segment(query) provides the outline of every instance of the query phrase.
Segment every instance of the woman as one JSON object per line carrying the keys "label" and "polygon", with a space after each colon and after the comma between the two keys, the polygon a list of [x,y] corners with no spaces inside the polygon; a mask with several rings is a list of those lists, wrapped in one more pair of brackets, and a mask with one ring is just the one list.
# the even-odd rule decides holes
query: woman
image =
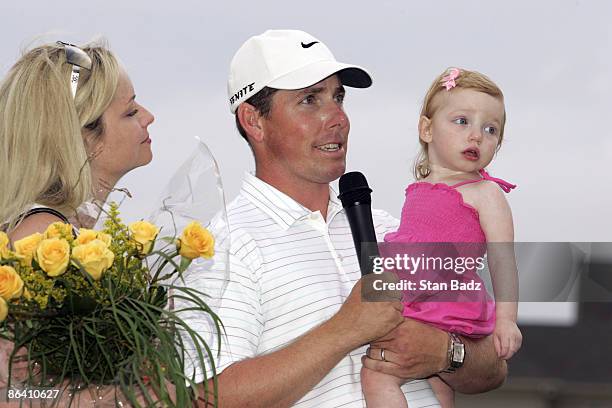
{"label": "woman", "polygon": [[[28,52],[11,68],[0,89],[0,221],[13,241],[36,232],[43,232],[50,223],[68,218],[78,225],[84,222],[77,217],[77,208],[87,201],[103,201],[119,179],[132,169],[149,163],[153,159],[147,127],[155,120],[152,114],[136,102],[133,87],[127,74],[110,51],[104,45],[92,45],[81,48],[59,42],[38,47]],[[27,213],[32,209],[41,207],[46,209]]]}
{"label": "woman", "polygon": [[[148,164],[152,158],[148,126],[155,120],[152,114],[136,102],[133,86],[125,70],[105,45],[95,44],[79,48],[69,44],[58,42],[37,47],[23,55],[10,70],[0,86],[0,202],[0,228],[7,232],[12,242],[36,232],[44,232],[51,223],[58,221],[71,222],[75,227],[90,226],[92,219],[84,219],[77,210],[89,202],[103,202],[118,180],[132,169]],[[0,344],[0,388],[7,379],[7,362],[13,345],[3,340]]]}

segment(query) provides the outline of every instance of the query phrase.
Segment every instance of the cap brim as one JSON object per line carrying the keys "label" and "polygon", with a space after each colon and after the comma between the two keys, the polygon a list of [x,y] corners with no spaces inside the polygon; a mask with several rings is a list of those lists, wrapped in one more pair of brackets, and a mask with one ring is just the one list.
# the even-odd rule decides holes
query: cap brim
{"label": "cap brim", "polygon": [[343,85],[358,88],[366,88],[372,85],[372,79],[370,75],[364,68],[354,65],[346,64],[335,61],[318,61],[286,74],[274,80],[265,86],[278,89],[292,90],[305,88],[311,86],[332,75],[337,73]]}

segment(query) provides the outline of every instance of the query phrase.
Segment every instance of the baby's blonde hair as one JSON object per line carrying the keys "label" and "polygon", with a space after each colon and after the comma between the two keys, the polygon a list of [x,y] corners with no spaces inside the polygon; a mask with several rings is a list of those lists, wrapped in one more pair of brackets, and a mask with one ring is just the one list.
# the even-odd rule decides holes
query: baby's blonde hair
{"label": "baby's blonde hair", "polygon": [[70,88],[71,64],[66,62],[66,53],[62,45],[50,44],[37,47],[24,54],[10,70],[0,85],[0,223],[10,230],[19,222],[19,216],[35,203],[54,208],[66,214],[74,210],[85,201],[93,196],[89,160],[92,153],[85,146],[93,146],[103,132],[102,115],[111,103],[118,85],[120,70],[117,60],[104,44],[96,43],[82,48],[92,59],[91,71],[82,68],[75,99]]}
{"label": "baby's blonde hair", "polygon": [[[433,103],[434,97],[441,92],[453,92],[454,89],[471,89],[476,91],[485,93],[499,99],[503,102],[504,97],[502,91],[493,81],[483,74],[473,71],[463,69],[459,69],[459,74],[455,80],[455,87],[447,91],[445,85],[445,79],[455,68],[448,68],[435,79],[431,85],[425,96],[420,115],[431,119],[435,113],[439,106]],[[423,179],[430,174],[429,159],[427,151],[427,143],[419,138],[421,148],[416,160],[414,168],[414,175],[417,180]],[[504,109],[497,149],[501,146],[506,118],[506,113]]]}

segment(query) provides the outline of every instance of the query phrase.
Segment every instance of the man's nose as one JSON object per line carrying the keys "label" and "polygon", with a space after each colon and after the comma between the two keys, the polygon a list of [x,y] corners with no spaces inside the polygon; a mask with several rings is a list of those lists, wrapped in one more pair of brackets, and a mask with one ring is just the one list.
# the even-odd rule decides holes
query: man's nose
{"label": "man's nose", "polygon": [[341,128],[345,127],[349,124],[349,120],[341,104],[335,103],[331,103],[326,113],[328,122],[330,128],[337,126]]}

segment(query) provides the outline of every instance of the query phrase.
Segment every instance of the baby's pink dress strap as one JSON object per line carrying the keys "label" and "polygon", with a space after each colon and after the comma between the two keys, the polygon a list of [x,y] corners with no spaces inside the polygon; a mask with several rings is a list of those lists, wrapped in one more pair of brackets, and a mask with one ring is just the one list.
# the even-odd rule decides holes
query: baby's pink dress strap
{"label": "baby's pink dress strap", "polygon": [[484,169],[478,170],[482,178],[480,179],[468,180],[455,184],[450,187],[456,188],[464,185],[482,181],[483,180],[487,180],[492,181],[496,183],[501,187],[504,192],[508,193],[517,186],[501,179],[490,176]]}

